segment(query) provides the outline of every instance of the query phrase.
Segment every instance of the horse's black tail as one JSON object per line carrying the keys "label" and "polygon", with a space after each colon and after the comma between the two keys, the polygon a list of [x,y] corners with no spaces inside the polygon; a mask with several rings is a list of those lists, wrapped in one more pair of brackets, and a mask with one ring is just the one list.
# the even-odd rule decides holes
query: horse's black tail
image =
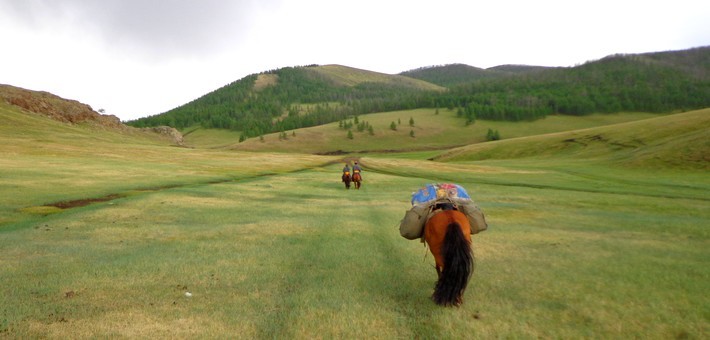
{"label": "horse's black tail", "polygon": [[435,290],[432,296],[432,298],[436,304],[445,306],[460,305],[462,297],[474,268],[474,261],[472,253],[470,241],[465,238],[461,229],[457,222],[453,222],[448,225],[441,250],[444,261],[444,267],[435,286]]}

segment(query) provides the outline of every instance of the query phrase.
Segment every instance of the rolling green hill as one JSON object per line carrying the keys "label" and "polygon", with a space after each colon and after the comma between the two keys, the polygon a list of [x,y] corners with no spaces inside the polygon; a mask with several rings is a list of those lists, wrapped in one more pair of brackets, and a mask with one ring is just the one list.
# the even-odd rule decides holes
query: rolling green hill
{"label": "rolling green hill", "polygon": [[434,85],[433,83],[400,75],[391,75],[370,71],[358,69],[340,65],[325,65],[321,66],[307,68],[307,71],[320,75],[324,79],[338,86],[344,86],[355,87],[359,85],[370,83],[375,84],[381,84],[404,88],[408,88],[416,90],[443,91],[442,86]]}
{"label": "rolling green hill", "polygon": [[[600,114],[577,117],[557,115],[529,122],[516,122],[480,120],[473,124],[464,124],[454,111],[443,109],[417,109],[363,115],[339,122],[269,134],[239,142],[239,133],[228,130],[193,128],[185,132],[184,141],[190,147],[266,152],[280,152],[303,154],[357,154],[418,152],[439,161],[460,161],[539,158],[597,159],[623,165],[706,169],[710,163],[709,139],[710,123],[710,109],[663,116],[647,113]],[[2,93],[8,104],[3,104],[5,138],[26,138],[25,142],[7,142],[7,151],[19,153],[16,146],[47,142],[57,150],[44,152],[65,154],[77,139],[93,145],[125,145],[128,138],[132,144],[172,144],[170,137],[128,127],[95,113],[86,105],[54,96],[5,86]],[[333,66],[342,73],[341,82],[357,83],[357,76],[348,75],[351,69]],[[488,131],[498,131],[504,140],[487,143]],[[67,125],[67,117],[75,120],[80,116],[90,120]],[[34,108],[41,108],[42,116],[30,111]],[[354,75],[364,74],[358,71]]]}
{"label": "rolling green hill", "polygon": [[166,125],[182,129],[197,125],[207,128],[217,128],[237,130],[247,137],[254,137],[268,133],[329,123],[357,114],[426,106],[422,101],[428,94],[442,92],[445,88],[419,80],[397,75],[389,75],[336,65],[289,67],[249,76],[218,89],[182,106],[159,115],[138,119],[127,124],[140,127]]}
{"label": "rolling green hill", "polygon": [[504,65],[484,70],[461,64],[424,68],[397,75],[389,75],[337,65],[288,67],[248,76],[165,113],[128,122],[135,127],[166,125],[181,129],[193,127],[229,129],[240,133],[243,139],[262,136],[266,134],[336,122],[361,114],[427,108],[449,108],[469,124],[481,119],[504,121],[536,120],[554,114],[582,116],[595,113],[640,112],[670,113],[710,107],[710,46],[686,50],[629,55],[615,55],[574,67],[549,68],[520,65]]}
{"label": "rolling green hill", "polygon": [[[503,139],[529,136],[615,124],[655,117],[658,115],[646,113],[599,114],[579,117],[556,115],[530,122],[517,122],[478,120],[475,124],[466,125],[463,120],[457,117],[456,112],[445,109],[417,109],[415,110],[395,111],[358,116],[358,122],[372,127],[372,133],[367,128],[359,132],[353,118],[345,121],[353,123],[352,138],[348,138],[348,129],[340,127],[341,123],[332,123],[314,127],[286,131],[285,135],[278,133],[265,135],[261,138],[254,138],[238,143],[236,134],[229,134],[223,131],[218,134],[225,138],[220,141],[213,139],[217,134],[210,134],[208,129],[185,135],[187,145],[204,146],[223,146],[231,143],[233,149],[248,151],[266,151],[329,154],[350,153],[396,153],[416,151],[440,151],[465,145],[486,142],[488,130],[498,131]],[[390,129],[393,122],[396,130]],[[415,123],[410,127],[410,120]]]}
{"label": "rolling green hill", "polygon": [[593,160],[627,166],[656,168],[661,167],[710,169],[710,109],[694,111],[599,127],[516,138],[492,142],[469,145],[448,151],[434,158],[434,160],[452,162],[503,159],[533,159],[558,158],[582,160]]}
{"label": "rolling green hill", "polygon": [[470,83],[478,80],[499,78],[524,73],[539,71],[549,69],[545,67],[521,65],[504,65],[483,69],[463,64],[449,64],[449,65],[425,67],[400,73],[401,75],[417,79],[419,79],[446,87],[451,87]]}
{"label": "rolling green hill", "polygon": [[514,76],[490,79],[483,79],[455,87],[438,97],[441,106],[461,108],[468,120],[480,119],[509,120],[515,121],[537,119],[550,114],[584,115],[592,113],[609,113],[625,111],[664,112],[673,112],[710,107],[710,46],[688,50],[631,55],[616,55],[570,68],[553,68],[531,72],[520,73]]}

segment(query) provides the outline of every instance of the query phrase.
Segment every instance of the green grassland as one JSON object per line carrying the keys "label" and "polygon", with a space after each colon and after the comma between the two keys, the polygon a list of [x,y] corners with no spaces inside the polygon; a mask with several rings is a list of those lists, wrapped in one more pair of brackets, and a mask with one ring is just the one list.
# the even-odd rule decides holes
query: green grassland
{"label": "green grassland", "polygon": [[[358,117],[359,122],[368,122],[373,128],[374,135],[370,135],[367,130],[360,132],[353,128],[353,138],[349,140],[347,131],[339,127],[338,122],[309,128],[298,129],[295,136],[287,132],[289,139],[283,140],[276,134],[265,135],[263,140],[254,137],[238,144],[238,135],[234,134],[230,136],[224,132],[225,140],[219,144],[225,145],[231,141],[233,150],[310,153],[331,153],[339,151],[351,153],[376,152],[439,150],[476,143],[485,142],[488,129],[497,130],[504,139],[572,130],[639,120],[659,116],[646,113],[633,113],[594,115],[581,117],[561,116],[550,116],[544,119],[523,123],[504,122],[479,120],[474,124],[466,126],[464,118],[456,117],[456,112],[445,109],[431,109],[419,109],[363,115]],[[203,142],[198,135],[194,136],[188,135],[186,139],[188,144],[192,143],[198,145]],[[389,129],[392,122],[396,123],[396,130]],[[414,119],[414,126],[410,126],[410,119]],[[410,137],[410,131],[414,131],[414,137]]]}
{"label": "green grassland", "polygon": [[127,195],[136,190],[149,190],[157,188],[224,181],[257,176],[279,172],[293,171],[335,160],[331,158],[305,155],[289,156],[275,154],[229,153],[170,146],[170,142],[155,135],[133,129],[123,131],[109,130],[87,125],[72,125],[58,122],[42,116],[23,113],[3,104],[0,108],[3,122],[0,126],[0,143],[3,147],[3,154],[0,158],[0,224],[22,220],[22,210],[43,212],[52,211],[40,206],[58,202],[101,197],[114,194]]}
{"label": "green grassland", "polygon": [[465,161],[491,159],[512,159],[549,157],[577,159],[582,158],[596,158],[600,160],[628,166],[683,167],[707,169],[710,164],[710,109],[700,110],[607,126],[569,131],[552,134],[542,134],[491,143],[469,145],[449,151],[439,156],[436,160]]}
{"label": "green grassland", "polygon": [[224,129],[205,129],[198,126],[186,129],[183,132],[183,136],[185,141],[190,147],[199,148],[215,149],[222,148],[232,145],[236,141],[238,141],[242,132]]}
{"label": "green grassland", "polygon": [[[661,138],[665,130],[627,122],[650,117],[643,114],[599,116],[596,126],[567,117],[549,117],[543,121],[519,123],[478,122],[465,128],[452,112],[409,111],[359,117],[381,127],[370,142],[354,145],[364,134],[332,147],[348,151],[389,149],[389,143],[408,137],[409,128],[386,133],[389,122],[400,118],[404,127],[412,116],[423,144],[402,146],[403,154],[379,153],[360,158],[365,168],[363,189],[346,191],[339,181],[339,158],[304,154],[332,150],[316,144],[339,143],[327,137],[312,142],[319,134],[346,134],[335,125],[296,131],[287,141],[252,140],[232,146],[239,150],[206,148],[225,145],[219,135],[199,148],[175,148],[166,141],[133,132],[116,132],[59,123],[0,106],[0,142],[3,146],[0,173],[0,338],[88,338],[92,337],[193,338],[707,338],[710,331],[709,267],[710,179],[702,166],[676,166],[670,161],[620,163],[613,151],[570,154],[564,151],[520,158],[509,150],[505,157],[447,159],[439,162],[423,160],[447,152],[425,150],[475,142],[487,128],[497,128],[507,140],[481,144],[501,147],[536,134],[562,132],[565,125],[581,128],[632,124],[603,134],[620,140],[622,130],[643,140],[648,148],[637,148],[661,158],[674,155],[646,141]],[[476,268],[461,308],[439,308],[429,300],[436,277],[432,257],[421,243],[399,237],[398,224],[409,204],[410,193],[428,182],[452,181],[465,186],[487,215],[490,229],[473,237]],[[114,199],[78,207],[48,211],[36,208],[49,203],[118,194]],[[456,126],[439,136],[429,135],[424,125],[444,121]],[[707,139],[682,137],[688,148],[702,152]],[[661,127],[698,118],[671,114]],[[518,142],[516,149],[555,142],[547,136],[536,143]],[[293,153],[283,145],[299,145]],[[259,152],[245,152],[252,143]]]}

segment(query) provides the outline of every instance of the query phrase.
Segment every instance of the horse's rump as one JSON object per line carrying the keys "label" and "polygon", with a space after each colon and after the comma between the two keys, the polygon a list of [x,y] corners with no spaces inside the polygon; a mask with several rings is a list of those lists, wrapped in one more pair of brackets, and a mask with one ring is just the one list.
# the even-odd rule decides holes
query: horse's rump
{"label": "horse's rump", "polygon": [[360,189],[362,180],[362,178],[359,172],[354,172],[352,176],[352,180],[355,184],[355,188],[358,189]]}
{"label": "horse's rump", "polygon": [[463,238],[470,244],[471,240],[470,229],[470,225],[465,215],[459,211],[455,210],[449,210],[447,211],[439,211],[429,215],[425,225],[423,235],[425,240],[436,260],[439,266],[444,266],[443,255],[441,249],[445,242],[445,238],[447,233],[453,224],[463,233]]}
{"label": "horse's rump", "polygon": [[432,298],[438,305],[459,305],[462,300],[462,295],[466,288],[473,270],[473,257],[471,247],[470,225],[464,214],[455,210],[446,210],[435,214],[427,221],[424,232],[425,240],[431,252],[434,256],[439,277]]}

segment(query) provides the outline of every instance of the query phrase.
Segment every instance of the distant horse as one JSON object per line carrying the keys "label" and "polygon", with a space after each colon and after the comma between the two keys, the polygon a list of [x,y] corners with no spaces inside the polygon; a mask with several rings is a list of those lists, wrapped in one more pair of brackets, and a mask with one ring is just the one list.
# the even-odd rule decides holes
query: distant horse
{"label": "distant horse", "polygon": [[359,172],[355,172],[352,176],[352,180],[355,184],[355,188],[358,189],[360,189],[362,180],[362,178]]}
{"label": "distant horse", "polygon": [[346,183],[345,184],[346,189],[350,189],[351,181],[352,181],[351,176],[347,173],[343,173],[342,178],[342,182]]}
{"label": "distant horse", "polygon": [[424,231],[424,239],[435,259],[438,277],[432,299],[436,304],[444,306],[458,306],[463,302],[462,297],[474,269],[474,262],[471,245],[470,226],[466,215],[455,209],[452,204],[444,204],[439,206],[442,210],[431,217],[426,223]]}

